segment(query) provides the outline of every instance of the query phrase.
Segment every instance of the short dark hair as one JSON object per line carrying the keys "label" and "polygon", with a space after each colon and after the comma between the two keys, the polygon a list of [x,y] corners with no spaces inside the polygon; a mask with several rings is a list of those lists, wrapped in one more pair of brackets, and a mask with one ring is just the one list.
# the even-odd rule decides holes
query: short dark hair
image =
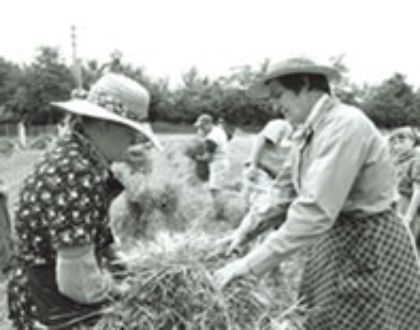
{"label": "short dark hair", "polygon": [[279,82],[284,88],[291,90],[296,94],[299,94],[304,87],[308,85],[308,90],[319,91],[324,92],[328,94],[332,94],[328,80],[326,76],[320,74],[302,73],[297,73],[295,74],[285,75],[274,79]]}

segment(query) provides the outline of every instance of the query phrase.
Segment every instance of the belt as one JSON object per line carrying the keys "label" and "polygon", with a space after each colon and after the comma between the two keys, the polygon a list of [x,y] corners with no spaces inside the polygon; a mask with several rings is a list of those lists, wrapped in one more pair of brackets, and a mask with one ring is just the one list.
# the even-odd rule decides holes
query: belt
{"label": "belt", "polygon": [[[258,168],[264,171],[271,179],[275,179],[277,177],[277,173],[272,170],[269,168],[259,163],[258,164]],[[252,162],[248,161],[243,164],[247,167],[251,165],[251,163]]]}
{"label": "belt", "polygon": [[257,164],[259,165],[257,166],[269,175],[271,179],[275,179],[277,177],[277,173],[269,168],[261,164]]}

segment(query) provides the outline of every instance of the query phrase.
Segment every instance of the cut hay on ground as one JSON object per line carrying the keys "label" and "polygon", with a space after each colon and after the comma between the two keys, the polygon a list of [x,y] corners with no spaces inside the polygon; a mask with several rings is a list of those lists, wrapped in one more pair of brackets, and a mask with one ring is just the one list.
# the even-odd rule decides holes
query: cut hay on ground
{"label": "cut hay on ground", "polygon": [[[212,239],[207,236],[195,233],[190,235],[166,236],[161,234],[152,245],[139,247],[131,262],[134,275],[131,289],[127,295],[108,309],[104,318],[95,326],[95,330],[128,329],[212,329],[216,330],[231,329],[269,329],[272,319],[276,318],[292,304],[292,294],[283,287],[272,288],[267,285],[268,281],[258,282],[250,278],[242,278],[231,283],[227,288],[220,290],[214,286],[212,272],[217,268],[227,262]],[[276,292],[284,296],[281,300]]]}

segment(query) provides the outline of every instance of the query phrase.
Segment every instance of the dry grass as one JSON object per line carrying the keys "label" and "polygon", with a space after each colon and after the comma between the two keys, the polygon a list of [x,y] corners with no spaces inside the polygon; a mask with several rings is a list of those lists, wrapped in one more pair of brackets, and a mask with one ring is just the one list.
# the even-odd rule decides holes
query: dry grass
{"label": "dry grass", "polygon": [[[191,231],[178,234],[159,233],[156,239],[148,243],[140,244],[133,250],[130,261],[131,266],[135,275],[128,294],[106,310],[106,316],[96,325],[95,330],[116,329],[243,329],[268,329],[272,319],[277,319],[292,304],[294,296],[286,282],[267,280],[258,282],[250,278],[243,278],[233,282],[226,289],[220,290],[214,286],[212,275],[213,270],[227,262],[214,236],[201,232]],[[278,272],[274,275],[279,276]]]}
{"label": "dry grass", "polygon": [[188,228],[215,230],[213,229],[222,225],[223,229],[236,227],[246,211],[245,203],[240,191],[240,184],[241,162],[245,156],[243,152],[245,141],[240,139],[232,146],[233,162],[229,177],[230,181],[225,184],[230,188],[224,191],[225,210],[227,222],[220,224],[215,224],[215,216],[210,195],[206,183],[201,181],[195,174],[194,162],[189,156],[185,154],[186,146],[191,146],[189,138],[165,140],[165,151],[161,153],[152,152],[149,156],[153,164],[152,173],[146,176],[139,171],[133,171],[127,165],[121,164],[115,165],[114,170],[126,187],[126,191],[115,199],[111,207],[110,212],[113,225],[119,235],[126,237],[143,238],[150,238],[163,227],[173,231],[182,231]]}
{"label": "dry grass", "polygon": [[[214,221],[209,193],[205,184],[195,176],[193,162],[183,152],[191,136],[164,136],[165,151],[160,154],[152,152],[153,172],[148,179],[140,175],[128,176],[129,188],[114,200],[111,209],[111,217],[117,233],[124,242],[129,242],[131,263],[136,275],[133,280],[133,288],[128,296],[111,308],[110,314],[99,323],[96,329],[117,329],[118,322],[125,322],[123,329],[198,329],[201,323],[203,329],[240,329],[265,327],[268,316],[275,319],[293,303],[299,264],[288,265],[285,271],[268,276],[264,281],[257,283],[249,279],[237,282],[222,293],[214,288],[210,274],[218,266],[227,261],[210,244],[237,226],[245,211],[245,205],[240,192],[240,186],[242,165],[250,150],[249,138],[241,136],[233,138],[231,145],[232,166],[227,184],[230,188],[225,193],[226,208],[229,221]],[[10,204],[14,203],[20,183],[43,153],[37,151],[16,152],[11,158],[4,158],[0,165],[0,172],[10,188]],[[6,309],[4,299],[0,306],[0,329],[9,329],[9,323],[4,319]],[[3,281],[0,290],[5,290]]]}

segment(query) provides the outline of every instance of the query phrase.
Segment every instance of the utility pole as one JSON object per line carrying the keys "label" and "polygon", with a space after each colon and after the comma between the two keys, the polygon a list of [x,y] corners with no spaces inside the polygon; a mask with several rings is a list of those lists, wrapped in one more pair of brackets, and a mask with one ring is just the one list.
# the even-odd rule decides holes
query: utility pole
{"label": "utility pole", "polygon": [[77,41],[76,26],[72,24],[71,29],[72,53],[73,67],[73,72],[76,85],[76,89],[80,91],[81,90],[83,89],[83,82],[82,77],[81,64],[80,60],[77,55]]}

